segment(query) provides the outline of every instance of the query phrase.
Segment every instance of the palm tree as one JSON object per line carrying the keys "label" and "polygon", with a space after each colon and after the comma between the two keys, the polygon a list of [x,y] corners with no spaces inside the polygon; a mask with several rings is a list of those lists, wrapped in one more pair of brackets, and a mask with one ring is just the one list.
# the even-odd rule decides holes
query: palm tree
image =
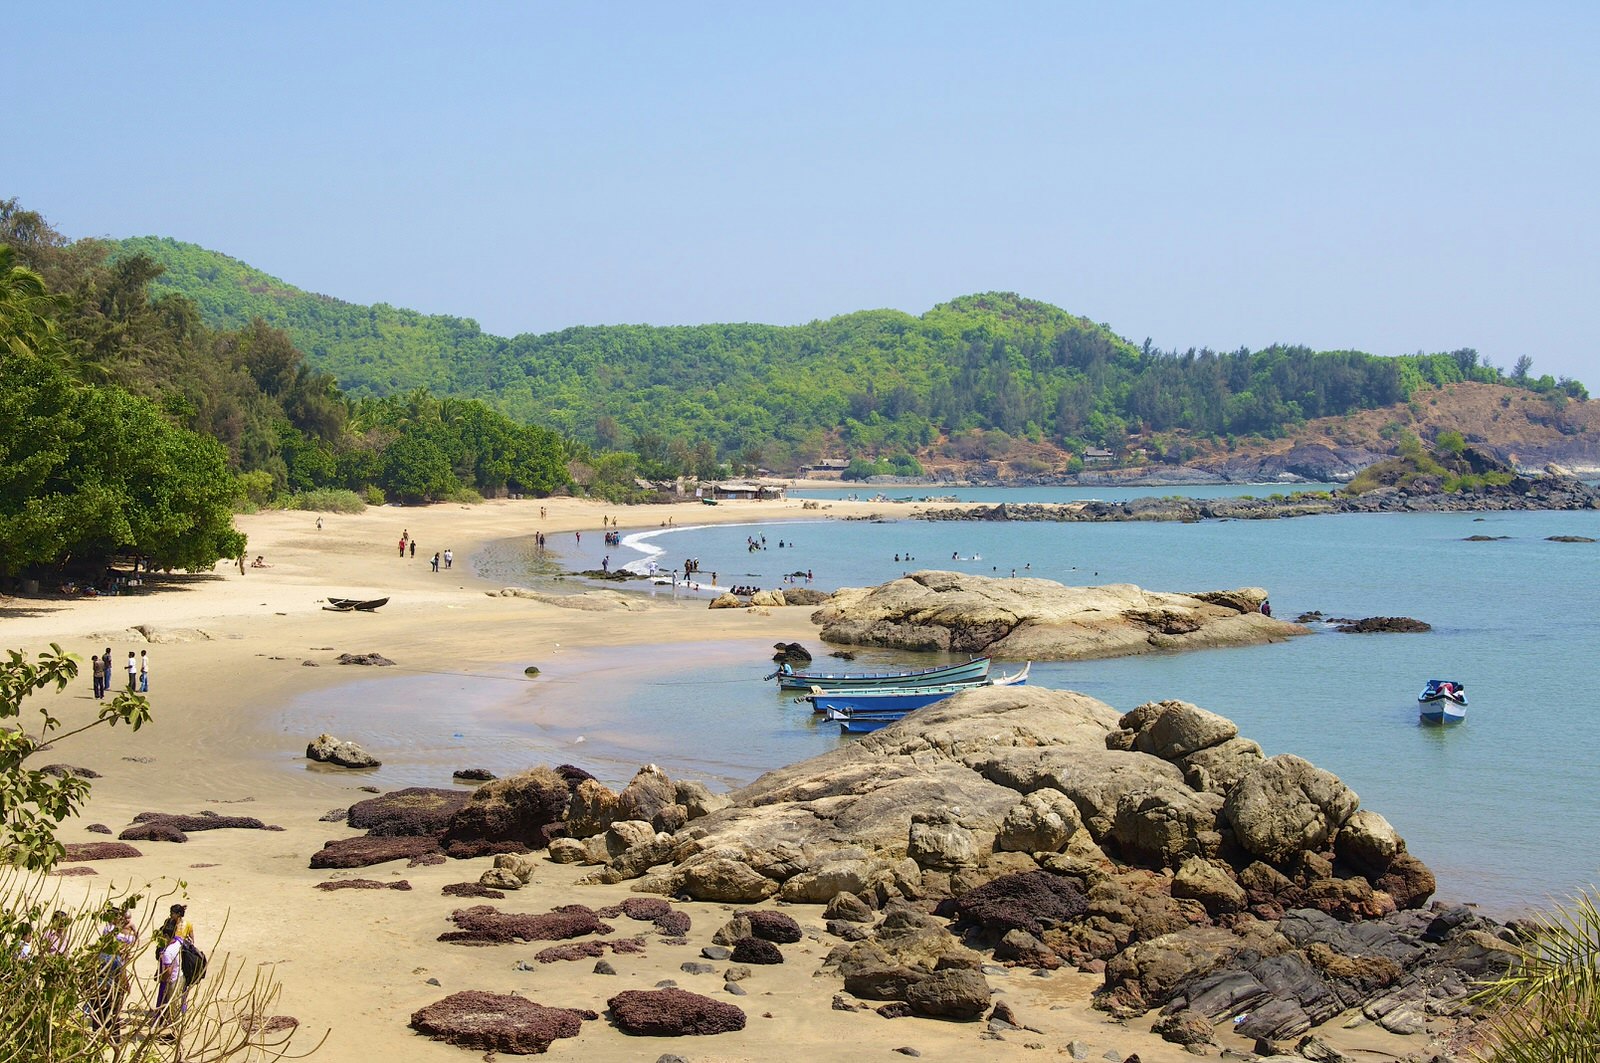
{"label": "palm tree", "polygon": [[1600,908],[1591,893],[1581,893],[1571,902],[1533,918],[1525,929],[1516,960],[1503,976],[1487,984],[1476,1000],[1485,1006],[1486,1018],[1478,1032],[1484,1041],[1477,1051],[1479,1058],[1494,1063],[1586,1063],[1600,1058]]}

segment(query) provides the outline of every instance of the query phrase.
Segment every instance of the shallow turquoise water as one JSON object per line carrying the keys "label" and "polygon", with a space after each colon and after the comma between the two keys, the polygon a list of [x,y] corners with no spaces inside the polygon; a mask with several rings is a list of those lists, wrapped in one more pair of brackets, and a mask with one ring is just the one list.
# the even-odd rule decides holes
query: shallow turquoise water
{"label": "shallow turquoise water", "polygon": [[[1505,913],[1600,881],[1600,791],[1595,766],[1600,707],[1589,677],[1600,636],[1600,545],[1545,542],[1548,535],[1600,535],[1599,513],[1330,515],[1273,521],[1184,524],[1042,524],[825,521],[626,532],[612,562],[697,557],[721,582],[778,586],[782,573],[811,569],[818,589],[874,584],[920,567],[1038,576],[1073,584],[1129,582],[1164,591],[1266,586],[1279,617],[1314,609],[1338,616],[1407,615],[1432,623],[1431,634],[1353,636],[1326,631],[1273,646],[1034,666],[1034,684],[1085,692],[1123,710],[1152,699],[1179,697],[1228,716],[1269,753],[1294,752],[1339,775],[1400,831],[1440,878],[1440,893]],[[620,782],[642,761],[732,785],[847,741],[759,679],[770,667],[765,644],[719,644],[648,654],[601,651],[555,664],[542,684],[518,684],[520,665],[494,680],[466,679],[448,694],[459,707],[434,736],[412,736],[419,754],[444,750],[504,771],[525,765],[536,746]],[[1419,726],[1414,695],[1432,675],[1465,681],[1472,699],[1466,723],[1448,730]],[[568,568],[587,567],[601,557],[564,536],[549,540]],[[509,577],[518,553],[508,549],[485,560]],[[906,655],[869,651],[860,662],[920,660]],[[768,548],[750,553],[745,538],[765,534]],[[1463,542],[1474,534],[1510,537],[1498,542]]]}

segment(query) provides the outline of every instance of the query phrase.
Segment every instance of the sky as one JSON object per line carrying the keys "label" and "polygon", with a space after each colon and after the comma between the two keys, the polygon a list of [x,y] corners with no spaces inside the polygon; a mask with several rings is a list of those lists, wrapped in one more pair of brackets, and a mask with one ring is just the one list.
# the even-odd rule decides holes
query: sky
{"label": "sky", "polygon": [[504,336],[583,324],[798,323],[881,306],[918,314],[959,294],[1015,290],[1168,349],[1261,347],[1276,342],[1394,354],[1473,347],[1503,369],[1528,354],[1535,374],[1575,376],[1600,392],[1600,5],[1592,3],[1097,3],[516,3],[32,4],[6,13],[8,104],[0,113],[0,189],[71,237],[159,235],[206,245],[314,292],[467,317]]}

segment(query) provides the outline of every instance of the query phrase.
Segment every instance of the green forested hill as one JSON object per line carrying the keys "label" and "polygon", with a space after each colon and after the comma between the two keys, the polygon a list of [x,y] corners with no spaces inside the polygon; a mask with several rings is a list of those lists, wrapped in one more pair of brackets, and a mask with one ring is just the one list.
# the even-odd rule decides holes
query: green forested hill
{"label": "green forested hill", "polygon": [[853,454],[894,454],[977,428],[1061,443],[1119,445],[1130,432],[1275,435],[1300,420],[1403,402],[1417,389],[1468,379],[1584,395],[1577,382],[1529,377],[1526,359],[1508,379],[1469,350],[1394,358],[1278,345],[1258,351],[1163,351],[1134,346],[1105,327],[1049,305],[1004,292],[960,297],[919,315],[874,309],[798,326],[719,324],[680,327],[604,326],[504,338],[484,334],[472,321],[380,306],[361,306],[305,292],[223,255],[166,238],[122,240],[115,255],[147,254],[167,270],[154,283],[186,294],[212,326],[239,328],[255,317],[286,330],[314,368],[332,374],[347,393],[385,395],[424,385],[436,393],[483,397],[510,414],[603,449],[631,448],[650,466],[689,468],[715,457],[788,468],[842,444]]}

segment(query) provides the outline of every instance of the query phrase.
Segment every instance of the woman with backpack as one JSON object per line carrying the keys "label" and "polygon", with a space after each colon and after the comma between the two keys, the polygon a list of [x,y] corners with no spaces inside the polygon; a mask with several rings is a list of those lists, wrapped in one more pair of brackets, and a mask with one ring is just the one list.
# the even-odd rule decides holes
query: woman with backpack
{"label": "woman with backpack", "polygon": [[186,918],[186,905],[174,903],[169,910],[169,915],[156,934],[158,969],[157,975],[158,987],[154,1017],[158,1023],[170,1021],[174,1012],[181,1013],[186,1009],[186,999],[191,979],[186,976],[184,959],[185,947],[192,949],[193,925]]}

